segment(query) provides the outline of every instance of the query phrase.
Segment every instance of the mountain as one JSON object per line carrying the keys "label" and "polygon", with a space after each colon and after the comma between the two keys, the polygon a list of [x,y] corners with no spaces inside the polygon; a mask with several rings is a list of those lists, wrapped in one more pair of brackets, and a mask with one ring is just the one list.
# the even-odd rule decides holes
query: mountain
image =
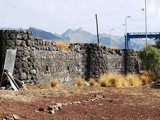
{"label": "mountain", "polygon": [[101,43],[105,45],[117,46],[121,48],[121,47],[124,48],[119,44],[124,43],[124,37],[111,35],[103,33],[103,34],[98,35],[100,36],[100,43]]}
{"label": "mountain", "polygon": [[[54,34],[50,32],[48,32],[44,30],[36,29],[38,28],[28,27],[30,28],[25,30],[31,30],[34,37],[40,37],[44,39],[51,40],[64,40],[69,42],[84,43],[97,43],[97,36],[84,30],[81,28],[73,30],[74,29],[69,29],[61,35],[60,35],[56,33]],[[125,49],[125,41],[123,36],[119,36],[111,35],[103,33],[104,34],[99,34],[100,42],[103,45],[107,45],[116,46],[123,49],[124,47]],[[133,49],[138,50],[142,49],[145,45],[145,39],[131,39],[129,43],[129,48]],[[0,29],[7,30],[23,30],[25,29],[19,28],[4,28],[0,27]],[[155,43],[156,42],[152,39],[148,39],[148,44],[154,45]]]}
{"label": "mountain", "polygon": [[49,32],[35,28],[31,27],[28,28],[30,29],[26,29],[30,31],[31,31],[33,36],[36,37],[38,37],[49,40],[57,40],[62,39],[56,36],[50,32]]}
{"label": "mountain", "polygon": [[64,33],[61,35],[63,39],[67,40],[71,42],[84,43],[95,43],[96,41],[96,36],[86,31],[85,31],[81,28],[75,30],[69,29]]}
{"label": "mountain", "polygon": [[[84,43],[97,43],[97,36],[86,31],[81,28],[74,30],[73,29],[69,29],[64,33],[61,35],[61,39],[62,38],[67,41],[71,42]],[[124,36],[119,36],[111,35],[103,33],[104,34],[99,34],[100,43],[104,45],[118,46],[116,47],[120,48],[124,49],[125,47],[125,40]],[[145,46],[145,40],[143,39],[131,39],[128,46],[129,46],[130,49],[140,50],[141,49]],[[148,43],[152,45],[156,43],[155,42],[153,39],[148,39]]]}
{"label": "mountain", "polygon": [[[74,30],[73,29],[69,29],[64,33],[61,35],[61,39],[62,37],[63,39],[71,42],[86,43],[97,43],[97,35],[95,35],[86,31],[81,28]],[[102,33],[104,34],[101,34],[99,35],[100,43],[104,45],[112,45],[116,46],[121,47],[120,44],[121,42],[125,42],[124,41],[123,37],[117,36],[112,36],[114,35],[110,36],[109,34]]]}

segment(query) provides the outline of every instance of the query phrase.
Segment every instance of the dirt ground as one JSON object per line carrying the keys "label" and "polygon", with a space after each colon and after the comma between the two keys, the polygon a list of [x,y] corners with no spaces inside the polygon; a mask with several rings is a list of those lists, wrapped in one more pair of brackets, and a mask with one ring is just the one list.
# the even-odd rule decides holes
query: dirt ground
{"label": "dirt ground", "polygon": [[[17,91],[19,92],[12,91],[8,91],[0,90],[0,119],[10,117],[14,115],[18,116],[19,119],[24,120],[160,120],[160,89],[151,88],[150,86],[137,87],[117,88],[104,88],[96,86],[92,87],[80,87],[82,88],[74,87],[61,86],[53,88],[45,89],[35,89],[27,91]],[[72,103],[77,101],[80,103],[71,104],[66,106],[63,106],[53,114],[50,114],[47,109],[47,106],[57,103],[69,102]],[[101,99],[97,99],[93,101],[93,100],[97,94],[103,97]]]}

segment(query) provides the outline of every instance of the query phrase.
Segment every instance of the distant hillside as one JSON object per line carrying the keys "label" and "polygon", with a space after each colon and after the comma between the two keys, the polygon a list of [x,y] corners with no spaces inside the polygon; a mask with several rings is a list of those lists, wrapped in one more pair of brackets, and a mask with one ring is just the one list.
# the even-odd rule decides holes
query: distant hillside
{"label": "distant hillside", "polygon": [[50,32],[46,32],[46,31],[35,28],[31,27],[28,28],[30,29],[26,29],[30,31],[31,31],[34,37],[38,37],[49,40],[53,40],[62,39],[56,36]]}
{"label": "distant hillside", "polygon": [[[69,29],[64,33],[60,36],[65,40],[67,40],[71,42],[86,43],[96,43],[97,41],[97,36],[86,31],[81,28],[74,30],[73,29]],[[118,36],[106,34],[104,33],[99,35],[100,39],[100,43],[104,45],[109,45],[116,46],[120,48],[125,48],[125,41],[124,36]],[[131,39],[130,41],[129,48],[133,49],[138,50],[142,49],[145,45],[145,40],[141,39],[133,39],[133,40]],[[148,43],[150,44],[154,44],[156,42],[152,39],[148,39]]]}
{"label": "distant hillside", "polygon": [[96,36],[86,31],[84,31],[81,27],[80,29],[76,29],[76,30],[69,29],[64,33],[61,35],[61,39],[62,38],[71,42],[86,43],[95,43],[96,41]]}
{"label": "distant hillside", "polygon": [[[63,40],[71,42],[82,43],[97,43],[97,36],[84,30],[81,28],[75,30],[71,29],[69,29],[61,35],[60,35],[56,33],[54,34],[50,32],[46,32],[45,30],[36,29],[38,28],[29,27],[29,29],[25,29],[32,31],[34,37],[38,37],[49,40]],[[99,35],[100,39],[100,43],[104,45],[109,45],[116,46],[120,48],[125,48],[125,41],[123,36],[119,36],[111,35],[103,33]],[[145,45],[145,40],[143,39],[131,39],[130,41],[129,48],[133,49],[138,50],[142,49]],[[0,26],[0,29],[7,30],[14,30],[12,29],[19,30],[19,29],[24,30],[21,28],[1,28]],[[148,39],[148,43],[153,45],[156,42],[152,39]]]}
{"label": "distant hillside", "polygon": [[[97,36],[84,30],[81,28],[74,30],[73,29],[69,29],[64,33],[61,35],[61,39],[62,38],[71,42],[86,43],[97,43]],[[123,42],[124,44],[124,40],[123,38],[125,37],[115,36],[111,35],[113,36],[111,36],[107,34],[104,33],[99,35],[100,39],[100,43],[104,45],[112,45],[116,46],[121,47],[119,43]]]}

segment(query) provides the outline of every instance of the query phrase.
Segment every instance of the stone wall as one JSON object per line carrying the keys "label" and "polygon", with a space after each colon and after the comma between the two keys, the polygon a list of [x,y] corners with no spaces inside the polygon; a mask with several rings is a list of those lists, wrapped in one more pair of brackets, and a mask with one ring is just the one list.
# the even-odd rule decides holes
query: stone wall
{"label": "stone wall", "polygon": [[[61,80],[62,83],[69,84],[73,84],[75,77],[81,76],[87,80],[90,78],[94,78],[98,79],[101,74],[108,72],[116,72],[125,73],[126,71],[133,72],[138,72],[138,64],[137,53],[132,50],[127,51],[123,50],[116,50],[108,49],[104,46],[99,45],[95,44],[69,44],[70,51],[67,52],[59,51],[55,44],[56,42],[32,37],[32,33],[29,31],[19,30],[1,30],[0,33],[0,74],[2,73],[5,55],[7,49],[17,49],[17,53],[14,71],[14,74],[16,78],[30,83],[35,82],[49,82],[50,80],[55,78]],[[127,58],[127,62],[125,62],[126,60]]]}
{"label": "stone wall", "polygon": [[[85,65],[85,77],[83,77],[87,80],[89,78],[93,78],[97,79],[99,78],[101,74],[103,74],[107,72],[115,72],[123,74],[130,73],[138,73],[139,71],[139,69],[138,56],[136,51],[132,50],[118,49],[109,49],[105,46],[94,44],[71,44],[70,47],[72,50],[77,52],[83,55],[84,57],[84,62],[81,64]],[[82,52],[83,51],[85,52]]]}

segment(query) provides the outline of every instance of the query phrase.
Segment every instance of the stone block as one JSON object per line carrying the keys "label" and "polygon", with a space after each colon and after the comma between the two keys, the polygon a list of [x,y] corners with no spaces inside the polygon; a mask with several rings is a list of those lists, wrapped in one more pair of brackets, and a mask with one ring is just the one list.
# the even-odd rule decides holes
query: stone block
{"label": "stone block", "polygon": [[29,71],[31,72],[29,73],[36,75],[37,71],[34,69]]}
{"label": "stone block", "polygon": [[25,73],[21,73],[20,78],[22,80],[27,80],[27,74]]}
{"label": "stone block", "polygon": [[16,38],[16,35],[13,33],[10,34],[10,39],[13,40],[17,39]]}
{"label": "stone block", "polygon": [[22,39],[22,34],[18,33],[16,37],[18,38],[16,39]]}
{"label": "stone block", "polygon": [[28,39],[28,35],[26,34],[22,34],[22,36],[23,40],[27,40]]}
{"label": "stone block", "polygon": [[7,46],[10,47],[14,47],[15,46],[15,42],[12,40],[7,40],[6,43]]}

